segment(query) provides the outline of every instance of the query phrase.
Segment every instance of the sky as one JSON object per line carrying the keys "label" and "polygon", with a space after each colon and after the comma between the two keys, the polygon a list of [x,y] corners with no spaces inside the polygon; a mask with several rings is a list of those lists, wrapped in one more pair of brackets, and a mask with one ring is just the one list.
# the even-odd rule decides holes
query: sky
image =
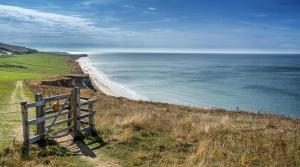
{"label": "sky", "polygon": [[112,48],[135,49],[162,49],[212,51],[220,52],[224,51],[267,52],[300,52],[300,0],[85,0],[0,0],[0,42],[47,50],[60,50],[65,49],[70,50]]}

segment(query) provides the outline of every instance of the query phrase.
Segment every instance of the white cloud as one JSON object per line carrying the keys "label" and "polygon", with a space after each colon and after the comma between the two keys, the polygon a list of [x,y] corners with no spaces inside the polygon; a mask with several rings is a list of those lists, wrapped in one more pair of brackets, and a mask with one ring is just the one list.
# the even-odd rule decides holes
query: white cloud
{"label": "white cloud", "polygon": [[132,5],[125,4],[124,6],[123,4],[123,7],[133,9],[136,7]]}
{"label": "white cloud", "polygon": [[102,5],[114,3],[121,1],[122,0],[87,0],[89,1],[80,2],[79,4],[84,6],[89,7],[93,5]]}
{"label": "white cloud", "polygon": [[[0,41],[36,47],[40,45],[56,47],[91,47],[147,47],[184,48],[188,47],[193,48],[216,48],[220,47],[229,48],[251,48],[259,46],[262,48],[270,48],[279,47],[285,49],[296,48],[300,45],[298,40],[300,35],[298,31],[291,31],[284,28],[286,27],[276,27],[268,25],[259,25],[249,22],[239,22],[234,24],[230,23],[229,26],[225,24],[208,25],[204,23],[195,27],[189,27],[189,29],[179,29],[176,27],[168,27],[161,24],[179,20],[168,18],[153,21],[147,20],[140,22],[135,22],[131,21],[132,27],[128,22],[123,26],[127,28],[122,28],[122,20],[111,16],[98,16],[98,21],[78,15],[61,14],[13,6],[4,5],[0,5]],[[110,25],[115,25],[109,23],[117,23],[121,26],[103,26],[106,22]],[[146,11],[154,13],[155,8],[151,9]]]}
{"label": "white cloud", "polygon": [[289,28],[282,26],[271,25],[265,24],[260,24],[247,21],[238,21],[239,23],[253,27],[262,28],[273,30],[280,30],[284,31],[289,30]]}
{"label": "white cloud", "polygon": [[101,21],[106,22],[116,22],[121,21],[121,19],[113,16],[108,16],[110,15],[102,17]]}
{"label": "white cloud", "polygon": [[[0,16],[0,20],[1,30],[4,26],[7,27],[21,27],[23,28],[18,30],[18,36],[13,38],[18,40],[20,37],[24,37],[20,31],[24,32],[28,36],[34,38],[38,38],[38,36],[45,36],[45,34],[54,36],[50,40],[61,40],[65,42],[72,42],[76,41],[80,42],[85,40],[91,43],[102,43],[106,42],[109,44],[118,43],[133,38],[137,33],[133,31],[129,31],[123,30],[115,26],[107,27],[103,27],[97,26],[97,23],[90,19],[84,17],[53,13],[19,7],[16,6],[0,5]],[[102,22],[115,22],[121,20],[111,16],[99,16]],[[0,40],[8,35],[0,33]],[[6,31],[11,31],[13,35],[14,30],[10,30],[5,27]]]}
{"label": "white cloud", "polygon": [[156,9],[157,8],[151,7],[149,7],[148,10],[155,11]]}
{"label": "white cloud", "polygon": [[36,22],[41,23],[45,25],[50,25],[59,24],[81,28],[84,28],[91,27],[95,24],[91,20],[84,18],[60,14],[44,12],[41,12],[37,10],[23,8],[14,6],[0,5],[0,17],[7,17],[16,19],[17,21],[24,22]]}

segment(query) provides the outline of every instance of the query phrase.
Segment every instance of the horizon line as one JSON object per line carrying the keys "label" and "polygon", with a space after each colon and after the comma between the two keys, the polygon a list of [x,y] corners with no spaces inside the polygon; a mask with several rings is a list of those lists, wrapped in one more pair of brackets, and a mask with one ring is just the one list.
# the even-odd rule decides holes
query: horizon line
{"label": "horizon line", "polygon": [[210,54],[208,53],[227,54],[300,54],[300,50],[282,50],[260,49],[205,49],[183,48],[39,48],[37,47],[38,50],[48,52],[64,52],[76,54],[81,54],[85,53],[87,54],[108,53],[205,53]]}

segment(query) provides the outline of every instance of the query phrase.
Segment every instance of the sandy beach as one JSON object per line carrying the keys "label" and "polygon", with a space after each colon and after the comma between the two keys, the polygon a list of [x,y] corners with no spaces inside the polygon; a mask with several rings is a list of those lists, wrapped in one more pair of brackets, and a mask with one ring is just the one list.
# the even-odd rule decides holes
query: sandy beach
{"label": "sandy beach", "polygon": [[96,74],[100,72],[98,72],[89,64],[88,59],[89,58],[84,57],[77,60],[77,61],[80,65],[82,69],[85,73],[89,74],[89,75],[96,87],[102,91],[104,93],[108,95],[115,96],[120,96],[122,95],[118,94],[111,89],[108,85],[106,78],[102,77],[100,77],[104,75],[104,74],[102,75]]}
{"label": "sandy beach", "polygon": [[147,100],[146,98],[138,95],[133,91],[129,89],[118,83],[111,81],[103,72],[96,69],[89,60],[88,57],[82,57],[75,61],[77,61],[81,67],[83,71],[84,72],[88,74],[96,87],[101,90],[101,91],[107,95],[118,97],[124,97],[136,100]]}

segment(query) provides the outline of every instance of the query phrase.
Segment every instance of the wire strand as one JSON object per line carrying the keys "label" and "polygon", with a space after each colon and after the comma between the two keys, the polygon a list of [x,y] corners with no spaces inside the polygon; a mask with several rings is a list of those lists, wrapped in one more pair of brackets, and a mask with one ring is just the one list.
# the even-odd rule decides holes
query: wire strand
{"label": "wire strand", "polygon": [[6,103],[4,104],[0,104],[1,105],[16,105],[21,103]]}

